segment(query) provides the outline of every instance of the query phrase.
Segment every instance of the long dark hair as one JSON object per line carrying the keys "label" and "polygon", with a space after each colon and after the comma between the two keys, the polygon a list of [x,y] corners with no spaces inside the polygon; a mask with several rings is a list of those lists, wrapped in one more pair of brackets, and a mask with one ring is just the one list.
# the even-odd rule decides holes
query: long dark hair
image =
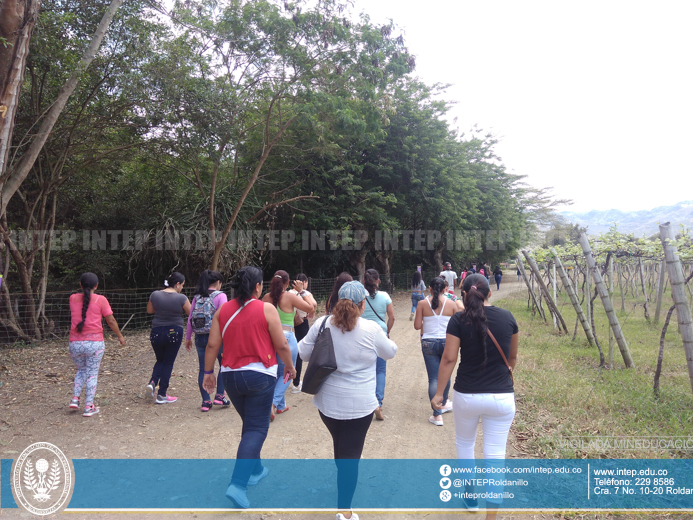
{"label": "long dark hair", "polygon": [[443,278],[439,277],[435,277],[430,283],[431,293],[431,306],[434,310],[438,307],[439,303],[439,298],[440,294],[445,288],[446,282]]}
{"label": "long dark hair", "polygon": [[204,270],[201,274],[197,283],[194,294],[198,296],[205,297],[209,296],[209,286],[219,281],[224,280],[222,276],[219,272],[210,270]]}
{"label": "long dark hair", "polygon": [[377,282],[379,279],[379,273],[374,269],[368,269],[364,274],[364,280],[363,284],[366,289],[371,297],[372,298],[374,297],[377,291]]}
{"label": "long dark hair", "polygon": [[76,330],[81,333],[85,323],[87,311],[90,301],[91,292],[98,283],[98,277],[94,273],[89,272],[81,274],[80,278],[80,284],[82,288],[83,294],[82,321],[76,325]]}
{"label": "long dark hair", "polygon": [[289,274],[285,271],[279,270],[275,272],[275,273],[270,283],[270,287],[269,292],[270,296],[275,307],[278,306],[280,298],[285,289],[285,285],[290,279]]}
{"label": "long dark hair", "polygon": [[343,272],[338,275],[335,281],[332,291],[327,301],[326,306],[326,310],[327,314],[332,314],[332,312],[339,299],[338,293],[343,284],[349,281],[353,281],[352,277],[348,272]]}
{"label": "long dark hair", "polygon": [[412,278],[411,285],[412,289],[417,289],[422,279],[421,274],[418,270],[416,271],[415,271],[413,276]]}
{"label": "long dark hair", "polygon": [[469,325],[475,328],[479,342],[479,346],[483,349],[484,357],[484,366],[486,365],[487,359],[486,339],[488,328],[488,322],[484,307],[484,303],[490,292],[490,288],[486,277],[480,274],[475,274],[466,277],[463,284],[464,302],[465,309],[462,312],[462,319]]}
{"label": "long dark hair", "polygon": [[185,277],[182,273],[178,272],[172,272],[164,282],[164,286],[168,288],[173,288],[176,284],[185,282]]}
{"label": "long dark hair", "polygon": [[257,284],[263,282],[263,273],[261,269],[253,266],[247,266],[238,270],[231,282],[231,286],[234,290],[234,297],[238,300],[239,304],[243,304],[252,297],[254,291]]}

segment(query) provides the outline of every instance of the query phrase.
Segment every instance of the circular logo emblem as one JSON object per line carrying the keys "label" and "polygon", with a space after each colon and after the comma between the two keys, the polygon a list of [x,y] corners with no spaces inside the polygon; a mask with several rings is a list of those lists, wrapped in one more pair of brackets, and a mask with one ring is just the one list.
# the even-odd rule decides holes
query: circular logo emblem
{"label": "circular logo emblem", "polygon": [[442,465],[440,468],[440,474],[443,476],[447,477],[451,472],[451,467],[448,465]]}
{"label": "circular logo emblem", "polygon": [[440,496],[441,501],[446,502],[450,501],[450,500],[452,496],[450,492],[446,490],[442,490],[439,496]]}
{"label": "circular logo emblem", "polygon": [[451,485],[451,481],[449,478],[445,477],[440,480],[440,484],[441,488],[446,489],[448,489]]}
{"label": "circular logo emblem", "polygon": [[60,511],[67,503],[71,495],[74,482],[71,464],[61,450],[52,444],[44,442],[39,442],[31,445],[24,450],[14,464],[12,475],[12,488],[16,502],[33,514],[44,516]]}

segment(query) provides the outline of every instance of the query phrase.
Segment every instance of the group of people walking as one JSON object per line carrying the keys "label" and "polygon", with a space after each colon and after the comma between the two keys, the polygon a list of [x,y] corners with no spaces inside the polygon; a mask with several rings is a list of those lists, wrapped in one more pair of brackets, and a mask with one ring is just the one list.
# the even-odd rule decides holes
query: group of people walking
{"label": "group of people walking", "polygon": [[[166,279],[164,288],[151,294],[146,311],[153,315],[150,338],[156,361],[146,388],[156,404],[175,403],[177,398],[168,394],[170,376],[183,339],[184,315],[188,315],[185,348],[191,352],[194,337],[199,363],[198,384],[202,400],[201,412],[207,412],[214,406],[233,406],[242,420],[242,434],[227,495],[239,507],[248,508],[247,487],[255,485],[270,472],[261,462],[261,450],[274,417],[289,410],[285,400],[286,391],[301,392],[301,362],[309,362],[320,330],[330,330],[338,366],[312,399],[320,418],[332,437],[338,473],[338,520],[359,517],[350,510],[358,475],[358,464],[372,419],[383,420],[387,361],[396,355],[397,345],[388,337],[396,319],[391,297],[379,289],[380,279],[377,270],[366,270],[362,284],[346,273],[339,274],[326,304],[326,314],[310,326],[318,305],[307,287],[308,278],[301,274],[292,281],[285,270],[274,273],[268,291],[263,297],[263,272],[250,266],[238,270],[231,283],[235,296],[230,302],[221,289],[222,277],[218,272],[206,270],[201,274],[191,303],[182,292],[186,278],[176,271]],[[517,358],[518,328],[510,312],[489,305],[490,287],[486,276],[468,272],[461,284],[462,299],[453,294],[455,278],[435,277],[427,286],[417,271],[412,280],[412,316],[414,328],[419,332],[432,412],[429,423],[443,427],[443,413],[454,413],[458,459],[473,459],[477,423],[482,420],[485,459],[504,459],[508,432],[515,413],[512,373]],[[81,292],[70,297],[72,320],[69,350],[78,368],[70,408],[79,409],[82,388],[86,385],[85,417],[99,412],[94,402],[99,365],[104,351],[102,316],[124,345],[124,341],[106,298],[93,293],[99,285],[96,275],[86,272],[80,279]],[[451,375],[459,356],[460,363],[451,393]],[[493,505],[487,501],[488,518],[494,518]],[[477,507],[473,500],[467,500],[468,508]]]}

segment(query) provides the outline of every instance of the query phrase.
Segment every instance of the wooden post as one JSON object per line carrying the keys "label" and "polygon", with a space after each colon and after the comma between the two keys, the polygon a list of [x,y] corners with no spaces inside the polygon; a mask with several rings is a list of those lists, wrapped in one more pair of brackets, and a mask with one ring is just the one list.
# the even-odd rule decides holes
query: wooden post
{"label": "wooden post", "polygon": [[621,301],[621,311],[625,313],[625,298],[622,280],[623,275],[622,270],[622,265],[619,264],[617,271],[618,271],[618,284],[620,293]]}
{"label": "wooden post", "polygon": [[591,276],[589,264],[585,268],[585,282],[583,294],[584,296],[586,307],[586,316],[591,328],[591,315],[592,311],[591,300]]}
{"label": "wooden post", "polygon": [[656,305],[654,321],[655,325],[659,323],[660,316],[662,303],[663,294],[665,282],[666,264],[665,260],[661,260],[659,267],[659,273],[657,287]]}
{"label": "wooden post", "polygon": [[521,259],[519,255],[517,255],[516,260],[517,267],[520,272],[522,277],[525,282],[530,293],[534,304],[540,314],[546,323],[546,318],[544,314],[543,310],[539,305],[536,299],[536,296],[533,291],[531,287],[525,271],[524,266]]}
{"label": "wooden post", "polygon": [[580,305],[578,296],[565,270],[557,253],[554,248],[549,248],[555,259],[554,266],[557,270],[565,289],[568,293],[569,298],[572,304],[589,342],[590,346],[595,346],[594,338],[591,327]]}
{"label": "wooden post", "polygon": [[[609,337],[608,360],[608,367],[612,370],[614,367],[614,362],[613,358],[614,350],[615,339],[611,328],[609,328]],[[613,267],[614,263],[614,257],[609,255],[608,277],[609,275],[609,296],[613,301],[614,283],[613,279],[614,271]]]}
{"label": "wooden post", "polygon": [[638,257],[639,271],[642,289],[645,300],[644,307],[644,313],[645,317],[648,322],[650,321],[649,306],[649,299],[647,291],[645,284],[643,266],[641,257]]}
{"label": "wooden post", "polygon": [[685,287],[685,280],[681,263],[678,254],[676,246],[669,242],[675,239],[674,231],[671,229],[669,221],[659,226],[661,242],[663,246],[669,279],[671,281],[672,295],[675,304],[680,333],[682,338],[685,351],[689,374],[690,383],[693,391],[693,321]]}
{"label": "wooden post", "polygon": [[617,317],[614,311],[612,303],[605,285],[596,264],[587,236],[584,233],[579,236],[579,241],[595,282],[598,293],[601,299],[611,327],[620,350],[625,364],[627,368],[631,368],[635,366],[630,353],[628,346]]}
{"label": "wooden post", "polygon": [[553,312],[560,322],[561,327],[567,335],[568,333],[567,326],[548,290],[540,274],[538,266],[535,261],[526,250],[522,250],[522,253],[527,260],[530,267],[534,273],[541,290],[551,311]]}
{"label": "wooden post", "polygon": [[[557,294],[556,273],[556,269],[555,262],[551,262],[553,273],[551,280],[552,283],[553,297],[554,302],[558,301],[557,300]],[[558,328],[557,327],[556,316],[554,315],[553,319],[554,329]]]}

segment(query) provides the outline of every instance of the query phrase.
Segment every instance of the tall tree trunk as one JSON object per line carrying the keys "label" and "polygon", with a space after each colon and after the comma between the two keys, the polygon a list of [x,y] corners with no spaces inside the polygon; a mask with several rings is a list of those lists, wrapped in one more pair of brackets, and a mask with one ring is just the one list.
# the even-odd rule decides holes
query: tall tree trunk
{"label": "tall tree trunk", "polygon": [[0,217],[4,215],[9,201],[24,181],[33,167],[38,156],[70,96],[78,84],[82,75],[93,60],[105,35],[118,7],[122,4],[123,0],[113,0],[101,20],[101,21],[79,63],[59,92],[58,96],[47,112],[30,145],[19,161],[17,165],[9,169],[6,160],[3,164],[4,168],[0,172]]}
{"label": "tall tree trunk", "polygon": [[29,52],[31,36],[40,8],[41,0],[1,0],[0,5],[0,37],[7,42],[0,45],[0,180],[4,174],[7,165],[22,84],[26,67],[26,62]]}

